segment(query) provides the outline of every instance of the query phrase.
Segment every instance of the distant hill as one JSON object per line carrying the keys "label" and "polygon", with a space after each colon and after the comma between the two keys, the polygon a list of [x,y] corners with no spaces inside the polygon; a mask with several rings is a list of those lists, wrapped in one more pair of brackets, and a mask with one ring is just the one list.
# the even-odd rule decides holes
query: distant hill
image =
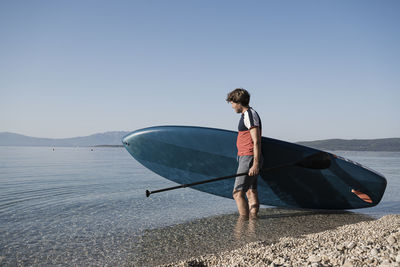
{"label": "distant hill", "polygon": [[400,151],[400,138],[386,138],[384,139],[355,139],[351,140],[335,139],[322,140],[305,142],[299,142],[296,144],[312,147],[317,149],[334,151],[332,150],[357,151]]}
{"label": "distant hill", "polygon": [[[0,132],[0,146],[38,146],[61,147],[74,147],[78,146],[85,147],[91,146],[104,147],[109,147],[122,146],[121,141],[122,137],[128,134],[128,131],[113,131],[111,132],[99,133],[88,136],[80,137],[57,139],[31,137],[14,133],[4,132]],[[334,139],[313,141],[299,142],[296,144],[312,147],[317,149],[333,151],[335,150],[356,151],[400,151],[400,138],[388,138],[384,139],[374,139],[368,140],[358,139],[352,140]]]}
{"label": "distant hill", "polygon": [[67,138],[58,139],[30,137],[28,136],[13,133],[5,132],[0,132],[0,146],[38,146],[61,147],[91,146],[115,145],[119,146],[122,145],[121,138],[125,135],[129,133],[124,131],[113,131],[111,132],[99,133],[88,136],[81,137]]}

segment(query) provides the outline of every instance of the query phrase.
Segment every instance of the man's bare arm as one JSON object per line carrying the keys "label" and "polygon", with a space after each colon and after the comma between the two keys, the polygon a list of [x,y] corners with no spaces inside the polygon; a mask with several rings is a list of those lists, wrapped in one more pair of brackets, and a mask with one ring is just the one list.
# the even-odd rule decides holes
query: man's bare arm
{"label": "man's bare arm", "polygon": [[254,145],[253,149],[254,155],[253,164],[249,171],[249,176],[254,176],[259,174],[259,170],[261,166],[259,166],[259,162],[261,154],[261,135],[259,127],[254,127],[250,129],[250,134]]}

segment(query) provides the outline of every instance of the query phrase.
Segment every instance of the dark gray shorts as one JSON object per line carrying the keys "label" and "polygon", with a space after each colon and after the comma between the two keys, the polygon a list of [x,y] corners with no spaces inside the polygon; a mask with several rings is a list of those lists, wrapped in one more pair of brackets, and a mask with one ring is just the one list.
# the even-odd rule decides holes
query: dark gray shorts
{"label": "dark gray shorts", "polygon": [[[247,176],[240,176],[236,177],[234,187],[234,192],[237,191],[241,190],[247,193],[248,189],[257,189],[257,181],[258,175],[256,176],[251,176],[245,175]],[[237,173],[239,173],[248,172],[251,167],[252,167],[254,155],[247,155],[245,156],[238,156],[238,161],[239,165],[238,166]],[[263,161],[261,156],[260,165],[261,167]]]}

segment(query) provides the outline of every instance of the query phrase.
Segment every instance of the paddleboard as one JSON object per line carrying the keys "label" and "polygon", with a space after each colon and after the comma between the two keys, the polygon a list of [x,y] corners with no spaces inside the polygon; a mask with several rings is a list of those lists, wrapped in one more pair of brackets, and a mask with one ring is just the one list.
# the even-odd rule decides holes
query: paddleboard
{"label": "paddleboard", "polygon": [[[314,209],[355,209],[375,206],[379,203],[384,193],[387,182],[383,175],[360,164],[328,152],[330,162],[329,167],[322,169],[307,168],[290,163],[296,162],[322,152],[312,148],[262,136],[262,152],[264,159],[262,169],[271,169],[261,172],[258,181],[258,191],[260,203],[272,206]],[[142,165],[161,176],[179,184],[187,184],[236,173],[238,164],[236,144],[237,132],[219,129],[201,127],[181,126],[157,126],[134,131],[122,138],[122,142],[127,151]],[[234,178],[194,186],[193,189],[228,198],[232,198]],[[275,166],[286,166],[281,168]]]}

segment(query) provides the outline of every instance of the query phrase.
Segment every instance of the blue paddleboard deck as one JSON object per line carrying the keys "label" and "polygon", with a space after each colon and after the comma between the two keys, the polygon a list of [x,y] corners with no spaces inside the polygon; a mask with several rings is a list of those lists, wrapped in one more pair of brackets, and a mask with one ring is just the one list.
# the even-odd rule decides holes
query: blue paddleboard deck
{"label": "blue paddleboard deck", "polygon": [[[138,162],[159,175],[180,184],[187,184],[217,177],[235,174],[237,169],[237,156],[236,144],[237,132],[211,128],[182,126],[159,126],[137,130],[124,137],[122,141],[126,149]],[[261,204],[284,207],[319,209],[355,209],[375,206],[380,202],[386,187],[386,180],[384,176],[355,162],[328,153],[331,163],[328,169],[314,169],[293,165],[261,172],[258,182],[259,199]],[[262,153],[264,158],[263,169],[274,167],[300,161],[321,152],[315,149],[270,138],[262,137]],[[201,191],[228,198],[232,198],[234,178],[195,186],[193,188]]]}

